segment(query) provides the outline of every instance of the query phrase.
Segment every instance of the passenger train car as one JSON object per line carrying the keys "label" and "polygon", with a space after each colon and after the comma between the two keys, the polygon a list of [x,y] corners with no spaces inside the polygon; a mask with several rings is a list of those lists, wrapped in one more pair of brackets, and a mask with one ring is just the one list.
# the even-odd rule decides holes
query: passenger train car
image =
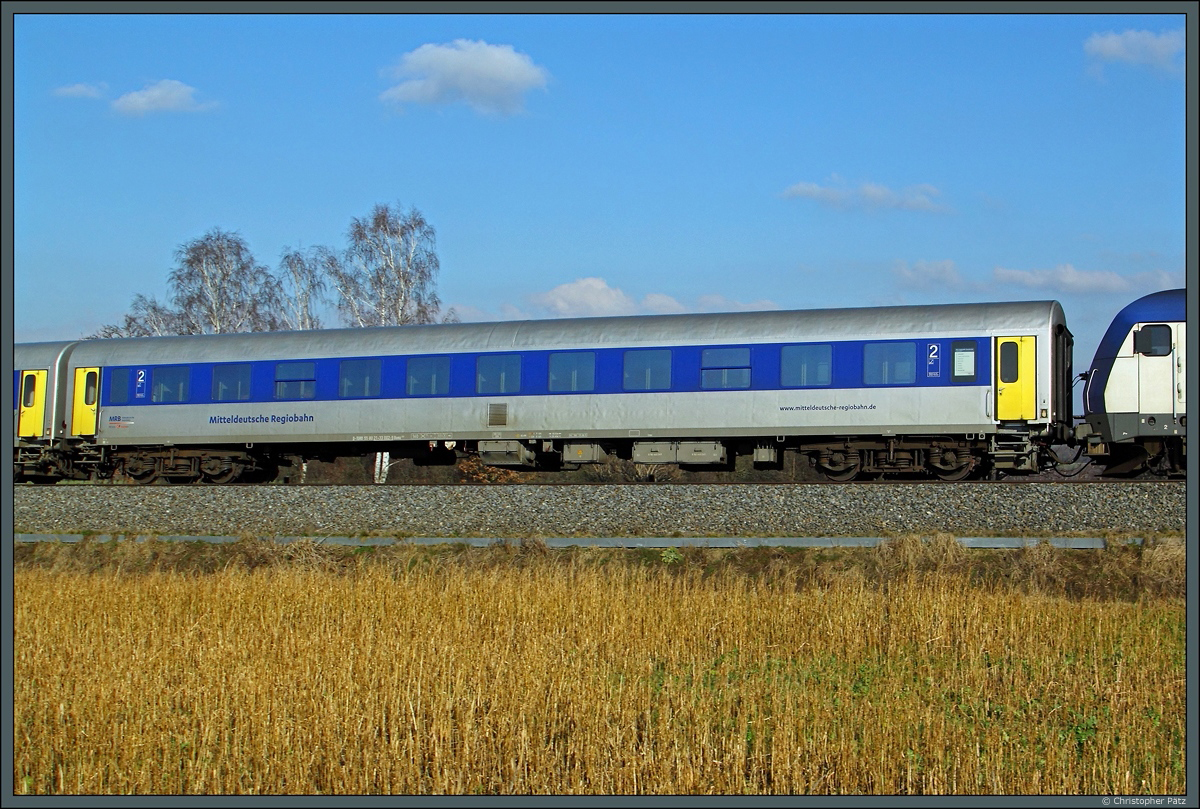
{"label": "passenger train car", "polygon": [[1127,474],[1147,468],[1161,475],[1183,475],[1186,469],[1186,298],[1184,289],[1157,292],[1132,302],[1117,314],[1101,341],[1089,371],[1084,392],[1085,423],[1080,431],[1089,455],[1101,462],[1109,475]]}
{"label": "passenger train car", "polygon": [[751,455],[758,466],[778,466],[786,452],[800,452],[833,481],[900,473],[956,480],[979,475],[1034,473],[1050,462],[1049,446],[1072,442],[1072,337],[1057,301],[669,315],[80,341],[15,346],[15,479],[37,481],[126,475],[136,481],[258,481],[274,479],[282,463],[385,451],[423,463],[452,463],[464,453],[476,453],[487,464],[532,468],[574,468],[615,456],[641,463],[728,469],[738,455]]}

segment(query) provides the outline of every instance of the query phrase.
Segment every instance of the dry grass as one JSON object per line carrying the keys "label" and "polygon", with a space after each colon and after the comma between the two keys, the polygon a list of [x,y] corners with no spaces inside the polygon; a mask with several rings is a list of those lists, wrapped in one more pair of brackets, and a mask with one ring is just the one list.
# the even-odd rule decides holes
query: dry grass
{"label": "dry grass", "polygon": [[[683,552],[548,551],[535,542],[471,552],[400,547],[351,555],[304,543],[285,551],[247,541],[238,549],[163,566],[136,549],[30,551],[21,555],[14,582],[14,783],[17,794],[1157,794],[1184,793],[1185,607],[1181,596],[1064,597],[1052,549],[1012,554],[1012,564],[980,574],[957,543],[893,544],[840,561],[816,554]],[[1103,562],[1116,570],[1123,559],[1145,583],[1152,570],[1176,587],[1184,551],[1170,543]]]}

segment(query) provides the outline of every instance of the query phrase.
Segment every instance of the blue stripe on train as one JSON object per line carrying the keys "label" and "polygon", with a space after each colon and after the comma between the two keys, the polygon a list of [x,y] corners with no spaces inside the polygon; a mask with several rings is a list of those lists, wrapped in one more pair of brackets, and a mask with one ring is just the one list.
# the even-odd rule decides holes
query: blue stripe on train
{"label": "blue stripe on train", "polygon": [[[625,387],[624,366],[626,351],[670,351],[670,386],[650,388],[649,392],[705,392],[714,389],[702,387],[705,349],[746,349],[749,353],[750,385],[731,390],[840,389],[915,387],[943,387],[991,384],[991,339],[982,336],[912,340],[848,341],[825,343],[735,344],[595,349],[594,389],[589,391],[550,391],[548,382],[550,354],[587,353],[587,349],[483,352],[373,357],[369,355],[314,359],[283,358],[242,363],[251,367],[250,395],[248,399],[218,400],[213,397],[214,369],[237,363],[206,363],[112,367],[104,369],[102,404],[126,406],[208,403],[215,402],[340,401],[361,398],[431,398],[406,393],[408,360],[432,357],[449,357],[450,379],[447,391],[434,397],[470,398],[475,397],[645,393],[647,389],[630,390]],[[829,385],[784,385],[781,376],[781,359],[784,346],[829,345],[832,351],[831,374]],[[915,365],[912,382],[869,384],[864,379],[864,354],[867,346],[905,346],[912,344]],[[520,356],[521,376],[519,391],[502,393],[476,392],[476,371],[478,358],[514,355]],[[369,396],[339,396],[341,362],[375,359],[382,361],[378,395]],[[314,362],[314,395],[310,397],[276,397],[277,364]],[[188,369],[176,375],[187,379],[187,396],[184,401],[154,402],[152,392],[155,369]],[[956,374],[954,346],[974,345],[973,374]],[[726,360],[716,368],[743,368]]]}

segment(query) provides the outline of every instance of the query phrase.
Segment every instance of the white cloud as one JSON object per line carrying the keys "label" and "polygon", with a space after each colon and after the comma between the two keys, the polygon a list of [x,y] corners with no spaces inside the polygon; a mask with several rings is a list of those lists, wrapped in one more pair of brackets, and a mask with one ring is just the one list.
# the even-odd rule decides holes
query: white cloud
{"label": "white cloud", "polygon": [[589,277],[560,285],[545,293],[529,297],[530,301],[547,315],[556,317],[596,316],[643,314],[675,314],[691,312],[720,312],[773,310],[781,308],[777,304],[765,298],[750,302],[735,301],[718,294],[700,294],[690,306],[670,295],[662,293],[650,293],[637,300],[622,290],[611,286],[603,278]]}
{"label": "white cloud", "polygon": [[461,320],[465,322],[546,318],[589,317],[702,312],[753,311],[779,309],[778,304],[765,299],[744,303],[726,298],[720,295],[700,295],[691,306],[670,295],[663,293],[649,293],[639,300],[619,288],[611,286],[602,278],[586,277],[559,285],[545,292],[527,296],[528,307],[520,308],[507,303],[499,305],[499,312],[490,312],[471,306],[453,305]]}
{"label": "white cloud", "polygon": [[888,209],[933,212],[946,212],[946,208],[935,201],[941,192],[931,184],[920,184],[896,190],[877,183],[865,182],[855,188],[846,186],[836,175],[829,186],[804,181],[791,186],[782,193],[786,197],[808,198],[828,207],[847,209],[862,209],[875,210]]}
{"label": "white cloud", "polygon": [[650,293],[644,297],[641,303],[641,308],[646,311],[657,314],[674,314],[686,312],[688,310],[678,300],[671,296],[660,293]]}
{"label": "white cloud", "polygon": [[1169,72],[1178,71],[1181,66],[1178,57],[1183,55],[1185,47],[1184,29],[1178,29],[1157,34],[1142,30],[1127,30],[1122,33],[1109,32],[1090,36],[1084,45],[1085,52],[1097,60],[1108,62],[1122,62],[1134,65],[1145,65]]}
{"label": "white cloud", "polygon": [[993,279],[999,283],[1058,293],[1124,293],[1134,287],[1130,279],[1111,271],[1079,271],[1070,264],[1062,264],[1052,269],[1036,270],[1019,270],[997,267],[993,271]]}
{"label": "white cloud", "polygon": [[197,89],[176,80],[165,79],[146,86],[143,90],[127,93],[112,102],[112,107],[120,113],[130,115],[141,115],[152,112],[168,111],[191,112],[205,111],[216,107],[216,102],[199,103],[193,98]]}
{"label": "white cloud", "polygon": [[102,98],[107,90],[107,84],[102,82],[97,84],[79,83],[56,88],[53,90],[53,94],[60,97],[77,98]]}
{"label": "white cloud", "polygon": [[531,296],[529,301],[552,317],[599,316],[635,314],[640,310],[638,303],[622,290],[610,286],[601,278],[589,277],[556,286],[547,292]]}
{"label": "white cloud", "polygon": [[1077,269],[1072,264],[1062,264],[1050,269],[1020,270],[996,266],[993,270],[990,279],[974,280],[961,274],[954,261],[946,259],[935,261],[918,260],[910,264],[903,261],[895,262],[892,273],[898,288],[922,292],[939,291],[965,295],[994,295],[998,286],[1013,287],[1048,295],[1069,294],[1126,294],[1142,288],[1165,289],[1180,285],[1180,279],[1174,274],[1161,270],[1124,275],[1109,270],[1085,271]]}
{"label": "white cloud", "polygon": [[520,112],[523,107],[523,97],[530,90],[545,88],[550,74],[546,69],[535,64],[529,56],[516,52],[511,45],[492,45],[485,42],[459,39],[449,44],[425,44],[404,55],[398,65],[389,72],[393,78],[403,80],[380,95],[381,100],[389,102],[443,104],[464,101],[479,113],[508,115]]}

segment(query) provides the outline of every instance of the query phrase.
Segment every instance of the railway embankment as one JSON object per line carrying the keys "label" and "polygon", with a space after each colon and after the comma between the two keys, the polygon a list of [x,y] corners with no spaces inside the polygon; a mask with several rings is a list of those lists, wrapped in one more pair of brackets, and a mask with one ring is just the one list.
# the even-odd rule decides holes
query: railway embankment
{"label": "railway embankment", "polygon": [[1127,482],[1119,483],[963,483],[959,484],[879,483],[859,485],[749,484],[346,486],[126,486],[104,485],[14,486],[13,525],[15,534],[68,534],[228,536],[535,537],[844,537],[948,534],[979,537],[1028,536],[1032,537],[1183,535],[1186,528],[1186,485],[1182,483]]}

